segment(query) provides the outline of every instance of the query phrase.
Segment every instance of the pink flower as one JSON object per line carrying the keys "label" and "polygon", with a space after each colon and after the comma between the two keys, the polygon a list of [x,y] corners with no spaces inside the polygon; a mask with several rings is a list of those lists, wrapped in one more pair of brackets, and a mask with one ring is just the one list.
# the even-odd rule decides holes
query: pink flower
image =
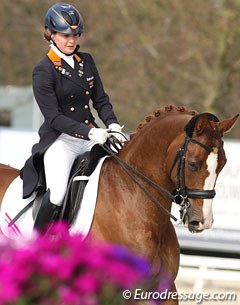
{"label": "pink flower", "polygon": [[141,257],[135,255],[125,248],[103,242],[96,242],[92,240],[82,242],[82,235],[69,236],[67,225],[57,224],[52,227],[51,235],[43,236],[39,235],[34,239],[21,244],[7,241],[4,237],[0,237],[0,305],[12,304],[17,305],[23,304],[28,305],[36,304],[41,305],[100,305],[111,304],[112,297],[122,301],[122,289],[130,289],[143,282],[149,275],[149,268],[147,262]]}
{"label": "pink flower", "polygon": [[[18,285],[12,281],[12,276],[9,274],[5,274],[5,275],[1,273],[0,278],[1,278],[0,285],[0,303],[1,305],[4,304],[14,303],[20,295],[20,291]],[[3,276],[5,277],[2,277]]]}
{"label": "pink flower", "polygon": [[74,282],[74,286],[80,293],[87,294],[96,294],[98,291],[100,287],[100,280],[96,278],[93,274],[89,273],[84,273],[86,274],[79,275]]}

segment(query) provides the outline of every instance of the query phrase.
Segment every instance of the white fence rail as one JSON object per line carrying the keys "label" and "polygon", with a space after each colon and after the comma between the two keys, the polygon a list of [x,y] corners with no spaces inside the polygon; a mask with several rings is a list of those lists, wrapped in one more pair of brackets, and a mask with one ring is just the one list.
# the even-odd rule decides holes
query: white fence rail
{"label": "white fence rail", "polygon": [[209,281],[216,283],[217,282],[231,282],[231,285],[234,284],[239,288],[240,284],[240,259],[211,257],[181,254],[180,259],[180,266],[178,275],[177,279],[180,281],[187,281],[192,283],[192,287],[194,291],[200,291],[205,288],[206,285],[209,284]]}

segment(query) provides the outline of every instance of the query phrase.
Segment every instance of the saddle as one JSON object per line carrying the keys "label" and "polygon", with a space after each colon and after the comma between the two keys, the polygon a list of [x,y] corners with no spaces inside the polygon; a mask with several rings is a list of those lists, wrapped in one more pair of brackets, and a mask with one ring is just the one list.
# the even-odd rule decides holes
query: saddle
{"label": "saddle", "polygon": [[[96,144],[90,151],[86,152],[78,157],[75,161],[72,168],[70,175],[66,193],[64,199],[61,211],[59,217],[59,219],[63,220],[71,224],[74,222],[75,218],[80,207],[84,191],[88,181],[88,178],[92,173],[96,167],[100,158],[104,157],[107,153],[100,145]],[[78,177],[78,179],[75,178]]]}
{"label": "saddle", "polygon": [[[66,221],[70,225],[73,223],[77,215],[77,213],[80,207],[84,192],[86,186],[88,181],[88,177],[92,174],[98,163],[101,158],[109,154],[108,150],[104,149],[103,147],[97,144],[92,147],[91,151],[86,152],[77,158],[74,163],[71,170],[66,192],[64,197],[63,204],[54,215],[54,220],[62,220]],[[50,190],[47,190],[45,193],[39,192],[33,200],[26,204],[23,208],[10,222],[7,226],[12,226],[26,211],[32,207],[32,217],[35,223],[41,209],[42,212],[46,206],[46,202],[49,202]],[[119,147],[117,145],[119,141],[113,136],[108,138],[107,145],[111,146],[115,149],[115,153],[119,151]],[[48,200],[44,198],[48,196]],[[42,222],[42,219],[39,221]]]}
{"label": "saddle", "polygon": [[[70,225],[73,223],[77,215],[77,211],[79,210],[83,196],[84,192],[86,186],[88,181],[88,177],[92,174],[98,163],[99,159],[107,155],[107,152],[99,145],[97,144],[92,147],[91,151],[86,152],[76,158],[72,167],[69,177],[66,193],[64,197],[63,204],[61,207],[60,212],[55,216],[55,220],[63,220]],[[42,205],[42,201],[44,197],[44,193],[39,193],[33,201],[31,202],[15,217],[12,222],[15,222],[26,210],[32,206],[32,215],[34,220],[35,220],[40,210]]]}
{"label": "saddle", "polygon": [[[93,173],[98,164],[100,159],[108,154],[100,145],[96,144],[91,151],[85,153],[77,158],[74,163],[71,171],[66,193],[65,195],[63,204],[59,210],[54,217],[54,221],[57,220],[65,220],[70,226],[78,215],[78,214],[86,185],[88,181],[88,177]],[[46,207],[46,201],[44,205],[44,198],[50,196],[50,190],[48,190],[44,193],[40,192],[21,209],[7,224],[7,228],[14,226],[18,219],[23,215],[32,207],[32,213],[31,211],[33,221],[35,222],[37,217],[40,210],[41,209]],[[48,199],[47,202],[48,205]]]}

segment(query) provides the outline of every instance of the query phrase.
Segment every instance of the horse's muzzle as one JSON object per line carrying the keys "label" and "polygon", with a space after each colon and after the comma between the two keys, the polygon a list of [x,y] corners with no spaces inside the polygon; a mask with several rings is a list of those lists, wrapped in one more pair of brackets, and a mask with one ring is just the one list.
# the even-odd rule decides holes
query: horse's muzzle
{"label": "horse's muzzle", "polygon": [[182,219],[183,222],[185,227],[192,233],[197,233],[201,232],[206,229],[210,229],[212,227],[213,219],[212,213],[210,210],[210,213],[204,215],[203,212],[202,208],[199,207],[194,204],[194,200],[190,199],[188,208],[187,209],[183,218]]}

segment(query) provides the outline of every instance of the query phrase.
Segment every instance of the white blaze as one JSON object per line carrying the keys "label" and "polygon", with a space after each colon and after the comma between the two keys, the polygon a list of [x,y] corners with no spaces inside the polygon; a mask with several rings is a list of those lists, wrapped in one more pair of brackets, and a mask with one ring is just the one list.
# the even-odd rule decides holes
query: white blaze
{"label": "white blaze", "polygon": [[[215,153],[211,152],[208,157],[206,161],[207,166],[207,170],[209,174],[205,180],[203,189],[206,190],[213,190],[214,188],[217,176],[216,171],[218,163],[218,154],[213,154]],[[203,202],[203,212],[204,224],[200,224],[199,229],[201,230],[205,229],[209,229],[212,225],[213,219],[212,207],[212,203],[213,199],[204,199]]]}

